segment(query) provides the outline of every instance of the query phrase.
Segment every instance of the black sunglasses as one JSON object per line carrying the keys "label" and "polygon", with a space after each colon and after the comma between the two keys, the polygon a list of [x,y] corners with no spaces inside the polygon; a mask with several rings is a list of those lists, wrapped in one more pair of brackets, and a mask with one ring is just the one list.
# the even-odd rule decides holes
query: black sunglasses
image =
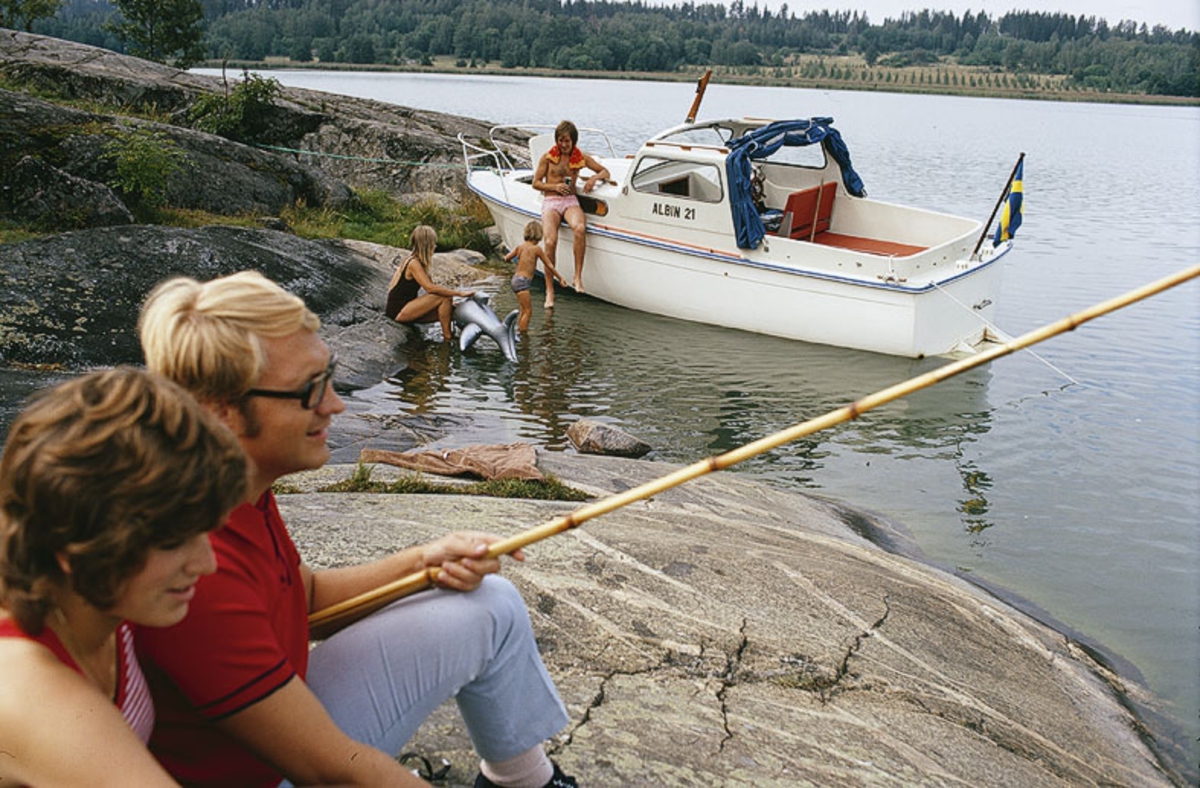
{"label": "black sunglasses", "polygon": [[337,364],[337,356],[331,356],[328,366],[323,373],[309,381],[300,389],[293,391],[279,391],[259,389],[251,389],[245,393],[246,397],[254,396],[285,399],[298,399],[302,408],[309,410],[316,408],[321,404],[332,381]]}

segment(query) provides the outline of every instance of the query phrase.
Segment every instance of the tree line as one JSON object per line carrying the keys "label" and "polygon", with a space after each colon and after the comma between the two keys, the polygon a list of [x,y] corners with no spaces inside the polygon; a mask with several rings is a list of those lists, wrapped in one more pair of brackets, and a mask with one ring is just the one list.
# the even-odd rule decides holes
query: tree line
{"label": "tree line", "polygon": [[739,0],[726,4],[686,2],[654,7],[642,1],[582,0],[112,0],[0,0],[0,24],[14,24],[5,7],[62,3],[55,15],[36,18],[31,27],[37,32],[146,56],[135,34],[148,29],[146,7],[161,9],[160,21],[194,18],[195,49],[180,45],[157,59],[186,65],[200,57],[253,61],[283,56],[297,62],[379,64],[430,63],[434,57],[453,57],[463,66],[497,64],[505,68],[532,67],[571,71],[670,72],[691,66],[778,67],[796,63],[804,55],[860,55],[868,66],[902,67],[943,63],[978,66],[1000,73],[1060,75],[1068,88],[1138,94],[1200,97],[1200,33],[1061,13],[1015,11],[999,16],[922,10],[874,23],[858,12],[810,11],[796,15],[785,4],[777,11]]}

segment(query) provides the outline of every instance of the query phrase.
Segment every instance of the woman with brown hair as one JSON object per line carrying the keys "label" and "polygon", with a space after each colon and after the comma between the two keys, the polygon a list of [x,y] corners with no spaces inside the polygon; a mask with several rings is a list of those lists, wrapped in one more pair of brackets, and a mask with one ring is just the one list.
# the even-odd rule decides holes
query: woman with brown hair
{"label": "woman with brown hair", "polygon": [[246,493],[246,460],[235,437],[179,386],[149,372],[122,367],[77,378],[38,396],[12,423],[0,463],[0,743],[0,785],[175,785],[145,747],[154,724],[154,706],[133,650],[132,624],[165,628],[183,620],[200,577],[216,570],[216,562],[208,537]]}

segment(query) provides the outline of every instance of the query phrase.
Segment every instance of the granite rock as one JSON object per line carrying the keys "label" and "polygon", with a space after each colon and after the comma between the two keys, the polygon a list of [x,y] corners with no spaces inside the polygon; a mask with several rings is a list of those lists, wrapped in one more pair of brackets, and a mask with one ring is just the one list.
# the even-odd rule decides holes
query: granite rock
{"label": "granite rock", "polygon": [[[526,548],[527,561],[504,569],[527,600],[541,652],[570,712],[570,724],[551,744],[552,757],[586,786],[974,785],[978,786],[1171,785],[1127,707],[1128,695],[1145,691],[1115,675],[1077,643],[955,576],[883,550],[856,534],[847,523],[870,515],[719,472],[639,502]],[[383,496],[310,493],[282,496],[279,502],[302,553],[312,565],[329,566],[362,561],[454,529],[483,529],[510,535],[572,511],[574,504],[445,495]],[[542,452],[538,465],[565,482],[598,496],[646,483],[674,468],[642,461]],[[452,763],[447,786],[470,786],[477,764],[452,702],[434,713],[404,749]]]}

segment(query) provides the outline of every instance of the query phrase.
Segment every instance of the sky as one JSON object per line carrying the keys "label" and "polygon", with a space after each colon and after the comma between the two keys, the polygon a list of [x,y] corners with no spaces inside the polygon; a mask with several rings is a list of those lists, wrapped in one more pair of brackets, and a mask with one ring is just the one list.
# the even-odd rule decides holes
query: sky
{"label": "sky", "polygon": [[[758,0],[758,4],[776,10],[786,1],[791,13],[798,16],[813,10],[829,10],[866,11],[872,24],[882,23],[885,18],[898,18],[904,11],[932,10],[951,11],[960,16],[966,11],[985,11],[991,18],[997,18],[1012,10],[1024,10],[1048,13],[1060,12],[1077,16],[1092,16],[1105,19],[1112,25],[1127,19],[1146,23],[1151,27],[1159,23],[1173,30],[1183,28],[1200,32],[1200,0],[790,0]],[[748,7],[754,0],[743,0]]]}

